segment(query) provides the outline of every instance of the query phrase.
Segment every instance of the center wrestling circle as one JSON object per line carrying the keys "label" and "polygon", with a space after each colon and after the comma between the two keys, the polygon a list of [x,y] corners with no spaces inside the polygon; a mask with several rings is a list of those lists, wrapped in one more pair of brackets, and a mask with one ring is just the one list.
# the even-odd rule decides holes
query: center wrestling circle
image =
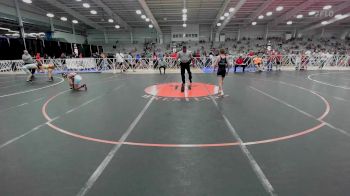
{"label": "center wrestling circle", "polygon": [[[219,147],[235,146],[244,145],[250,145],[263,144],[277,142],[287,140],[298,137],[306,135],[315,131],[326,125],[326,123],[322,121],[328,114],[330,110],[330,104],[325,98],[313,91],[305,89],[305,91],[309,92],[315,95],[321,99],[325,105],[325,110],[321,116],[316,119],[320,121],[320,124],[305,130],[297,131],[293,134],[291,134],[284,136],[254,141],[245,142],[243,143],[237,142],[219,143],[197,144],[175,144],[153,143],[128,142],[126,141],[122,142],[113,140],[108,140],[95,138],[75,133],[77,131],[66,130],[52,124],[53,119],[49,116],[47,112],[47,108],[50,102],[61,95],[65,93],[65,91],[59,93],[51,97],[46,101],[42,107],[42,113],[47,121],[47,125],[57,131],[73,137],[85,140],[90,141],[108,144],[118,144],[134,146],[149,147],[176,148],[196,148]],[[155,93],[160,93],[160,95],[154,94],[157,96],[163,96],[174,97],[178,96],[183,97],[187,92],[181,93],[179,89],[176,89],[176,85],[182,85],[179,83],[169,83],[165,84],[161,84],[150,86],[144,90],[151,95]],[[217,87],[214,85],[198,83],[193,83],[193,89],[195,89],[192,94],[188,93],[188,97],[203,96],[208,96],[213,95],[217,93]],[[199,88],[203,88],[203,91]],[[204,89],[208,87],[208,90]]]}
{"label": "center wrestling circle", "polygon": [[205,97],[214,95],[218,94],[218,91],[219,87],[215,85],[210,84],[198,83],[192,83],[189,87],[189,84],[186,84],[185,87],[184,92],[181,92],[181,89],[182,83],[178,83],[172,82],[174,83],[166,83],[154,85],[151,86],[146,88],[145,92],[150,95],[159,97],[176,98],[194,98]]}

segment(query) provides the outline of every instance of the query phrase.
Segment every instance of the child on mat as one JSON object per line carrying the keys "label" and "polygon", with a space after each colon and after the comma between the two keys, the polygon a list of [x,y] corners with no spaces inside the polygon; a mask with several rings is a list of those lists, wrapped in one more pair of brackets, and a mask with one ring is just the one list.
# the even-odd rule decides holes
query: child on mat
{"label": "child on mat", "polygon": [[83,88],[85,88],[85,92],[87,89],[87,88],[86,84],[81,84],[82,78],[83,77],[74,72],[72,72],[68,74],[66,73],[64,73],[62,74],[63,78],[67,78],[69,83],[70,88],[74,90],[79,90]]}
{"label": "child on mat", "polygon": [[39,71],[44,72],[42,71],[47,70],[48,74],[48,82],[53,82],[54,80],[52,74],[53,70],[57,67],[53,64],[42,64],[41,61],[37,61],[37,63]]}

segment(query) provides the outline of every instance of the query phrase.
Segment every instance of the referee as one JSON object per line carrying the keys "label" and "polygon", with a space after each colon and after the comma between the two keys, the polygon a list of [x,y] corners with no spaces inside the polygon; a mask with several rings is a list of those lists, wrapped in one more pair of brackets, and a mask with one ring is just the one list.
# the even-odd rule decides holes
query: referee
{"label": "referee", "polygon": [[[180,60],[181,73],[182,83],[181,92],[184,92],[185,84],[186,83],[185,76],[185,70],[187,70],[189,77],[190,83],[192,83],[192,74],[190,68],[190,64],[192,59],[192,55],[191,53],[187,51],[187,47],[185,46],[183,46],[182,51],[179,52],[177,58],[179,60]],[[190,91],[191,87],[189,84],[189,89]]]}

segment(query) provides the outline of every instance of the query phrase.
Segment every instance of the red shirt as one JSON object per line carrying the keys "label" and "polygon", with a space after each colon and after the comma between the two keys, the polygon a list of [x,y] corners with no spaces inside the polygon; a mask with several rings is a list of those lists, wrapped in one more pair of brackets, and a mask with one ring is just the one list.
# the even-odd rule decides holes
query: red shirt
{"label": "red shirt", "polygon": [[236,64],[240,64],[239,65],[243,64],[244,61],[243,58],[239,57],[240,58],[236,59]]}
{"label": "red shirt", "polygon": [[41,60],[40,54],[38,52],[36,55],[36,60]]}
{"label": "red shirt", "polygon": [[170,56],[175,59],[177,58],[177,53],[174,53]]}

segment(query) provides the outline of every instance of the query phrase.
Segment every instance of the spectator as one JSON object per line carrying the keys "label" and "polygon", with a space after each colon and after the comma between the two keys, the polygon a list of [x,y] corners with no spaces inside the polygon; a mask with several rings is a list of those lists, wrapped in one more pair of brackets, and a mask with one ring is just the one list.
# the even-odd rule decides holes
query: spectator
{"label": "spectator", "polygon": [[236,59],[234,69],[234,73],[236,73],[236,68],[238,67],[242,67],[244,73],[245,71],[246,64],[245,66],[244,62],[244,58],[243,60],[242,55],[240,55],[239,58]]}
{"label": "spectator", "polygon": [[124,56],[121,52],[117,52],[119,53],[116,53],[116,58],[117,66],[119,66],[122,72],[125,72],[126,71],[124,66],[123,65],[124,60]]}
{"label": "spectator", "polygon": [[263,70],[262,58],[258,56],[256,56],[253,60],[253,62],[258,72],[262,72]]}
{"label": "spectator", "polygon": [[158,58],[156,53],[154,51],[152,57],[153,62],[153,66],[155,70],[156,69],[158,65]]}

